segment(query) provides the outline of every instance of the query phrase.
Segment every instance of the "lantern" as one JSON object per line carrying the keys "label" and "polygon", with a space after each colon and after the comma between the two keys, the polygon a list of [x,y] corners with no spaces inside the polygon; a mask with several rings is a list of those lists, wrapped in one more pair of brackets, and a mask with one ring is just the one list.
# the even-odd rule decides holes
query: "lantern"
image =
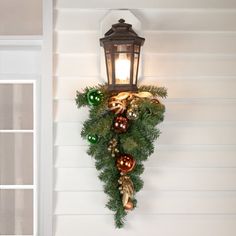
{"label": "lantern", "polygon": [[138,65],[139,67],[140,50],[145,40],[144,38],[138,36],[134,31],[131,24],[124,23],[126,21],[120,18],[119,23],[112,25],[112,27],[106,34],[105,32],[105,37],[100,39],[100,45],[104,47],[106,64],[107,73],[108,81],[108,91],[136,91],[137,89]]}

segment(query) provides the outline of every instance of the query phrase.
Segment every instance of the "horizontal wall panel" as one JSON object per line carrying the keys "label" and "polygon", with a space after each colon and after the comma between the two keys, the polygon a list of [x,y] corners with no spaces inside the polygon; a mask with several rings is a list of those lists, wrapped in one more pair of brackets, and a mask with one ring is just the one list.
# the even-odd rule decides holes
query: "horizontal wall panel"
{"label": "horizontal wall panel", "polygon": [[59,32],[54,34],[54,51],[58,53],[70,53],[74,54],[81,53],[100,53],[99,32],[95,31],[82,31],[80,32],[65,32],[59,33]]}
{"label": "horizontal wall panel", "polygon": [[[145,54],[143,57],[143,75],[146,76],[214,76],[235,76],[236,74],[235,57],[231,56],[215,55],[208,54],[204,55],[200,54]],[[56,54],[54,60],[55,76],[99,76],[100,64],[98,55],[94,54]]]}
{"label": "horizontal wall panel", "polygon": [[73,122],[84,121],[88,118],[89,114],[89,108],[85,107],[82,107],[78,109],[76,105],[75,100],[58,100],[54,101],[54,121],[59,122]]}
{"label": "horizontal wall panel", "polygon": [[[236,10],[228,9],[174,9],[176,8],[168,9],[162,9],[132,9],[132,11],[141,22],[142,24],[142,29],[146,30],[169,31],[173,30],[174,31],[229,31],[236,30],[236,26],[234,23],[236,20]],[[108,10],[102,9],[83,9],[79,8],[75,9],[60,8],[57,10],[55,10],[55,30],[58,31],[98,31],[102,18],[107,14]]]}
{"label": "horizontal wall panel", "polygon": [[[138,207],[135,214],[236,214],[236,191],[222,192],[214,191],[210,192],[174,191],[163,191],[153,192],[142,191],[136,195],[138,202]],[[107,197],[105,193],[101,192],[58,192],[55,196],[55,200],[57,204],[55,211],[55,215],[69,215],[92,214],[111,214],[110,210],[104,207],[107,201]]]}
{"label": "horizontal wall panel", "polygon": [[165,86],[167,88],[168,92],[168,98],[192,98],[190,99],[197,98],[218,98],[216,99],[225,98],[236,98],[236,79],[218,79],[208,80],[204,79],[200,80],[190,80],[186,79],[180,80],[162,80],[158,81],[158,79],[152,80],[154,81],[145,78],[142,80],[142,84],[157,84],[161,86]]}
{"label": "horizontal wall panel", "polygon": [[100,26],[100,22],[106,14],[107,14],[108,10],[102,9],[73,9],[59,8],[54,10],[55,23],[54,28],[55,31],[66,31],[79,30],[86,31],[93,30],[98,31],[98,30]]}
{"label": "horizontal wall panel", "polygon": [[41,74],[41,54],[40,50],[37,48],[34,50],[5,50],[0,50],[0,74]]}
{"label": "horizontal wall panel", "polygon": [[176,8],[168,9],[162,9],[144,9],[134,10],[134,13],[139,19],[142,23],[142,28],[146,30],[158,30],[169,31],[173,30],[180,31],[227,31],[236,30],[236,26],[234,23],[236,20],[236,11],[233,9],[186,9],[174,9]]}
{"label": "horizontal wall panel", "polygon": [[[171,123],[165,122],[158,126],[161,131],[161,134],[159,138],[156,142],[156,145],[160,144],[163,145],[190,145],[194,144],[211,145],[235,145],[236,143],[235,135],[236,131],[236,125],[231,124],[203,123],[192,124],[180,123]],[[85,145],[87,142],[80,137],[81,127],[82,129],[82,123],[54,123],[54,134],[55,140],[54,144],[57,146],[64,145]]]}
{"label": "horizontal wall panel", "polygon": [[[150,191],[150,194],[157,191],[164,190],[191,190],[214,191],[218,190],[220,191],[227,190],[231,191],[236,189],[236,168],[149,168],[147,167],[144,172],[142,176],[145,184],[143,190]],[[102,184],[98,177],[98,171],[94,168],[59,168],[55,170],[55,191],[95,191],[102,190]]]}
{"label": "horizontal wall panel", "polygon": [[210,216],[197,215],[193,216],[185,215],[168,215],[164,216],[150,215],[138,215],[133,212],[128,215],[127,219],[128,223],[124,229],[117,229],[114,227],[113,216],[89,215],[67,216],[59,216],[55,217],[55,236],[63,236],[67,235],[74,236],[83,234],[88,235],[91,231],[91,227],[103,235],[124,236],[128,235],[133,236],[142,236],[148,234],[150,236],[162,235],[163,236],[197,236],[202,235],[206,236],[210,235],[219,236],[225,235],[230,236],[235,236],[236,232],[235,226],[236,216],[227,216],[223,215],[217,216],[208,215]]}
{"label": "horizontal wall panel", "polygon": [[[236,33],[208,32],[170,32],[165,32],[145,31],[141,33],[141,36],[145,38],[146,42],[143,47],[144,53],[224,53],[231,54],[236,53]],[[90,31],[66,32],[64,31],[56,33],[54,38],[55,46],[55,51],[59,53],[100,53],[99,49],[100,47],[99,41],[100,35],[98,31]]]}
{"label": "horizontal wall panel", "polygon": [[218,55],[220,56],[210,54],[206,55],[196,54],[183,54],[185,55],[177,54],[176,55],[170,54],[161,55],[151,54],[147,54],[143,56],[144,61],[143,64],[143,75],[146,76],[190,76],[194,75],[195,76],[235,76],[236,74],[235,57],[229,56],[224,56]]}
{"label": "horizontal wall panel", "polygon": [[[192,80],[191,77],[176,78],[178,77],[144,77],[138,81],[138,84],[142,85],[142,84],[146,85],[150,84],[159,86],[163,86],[167,88],[168,95],[167,100],[170,98],[173,99],[177,99],[182,98],[187,99],[202,98],[206,99],[208,98],[215,99],[236,98],[236,77],[196,77]],[[54,85],[54,99],[74,99],[76,95],[77,90],[81,92],[87,86],[94,86],[98,84],[105,83],[105,81],[98,77],[56,77]]]}
{"label": "horizontal wall panel", "polygon": [[58,76],[98,76],[99,74],[99,67],[100,69],[99,59],[97,55],[93,54],[89,55],[85,54],[86,55],[81,56],[70,54],[62,54],[60,55],[55,55],[54,58],[54,75]]}
{"label": "horizontal wall panel", "polygon": [[[184,121],[188,122],[219,121],[236,121],[236,102],[226,102],[218,100],[216,101],[212,100],[212,101],[207,100],[205,101],[192,103],[190,102],[173,102],[163,101],[166,107],[165,118],[166,121]],[[59,122],[72,122],[85,121],[88,117],[88,112],[89,108],[85,107],[78,109],[76,105],[75,100],[54,100],[54,121]]]}
{"label": "horizontal wall panel", "polygon": [[54,187],[56,191],[81,191],[102,190],[103,186],[103,184],[98,178],[98,173],[95,168],[60,168],[58,169],[54,169]]}
{"label": "horizontal wall panel", "polygon": [[80,92],[87,86],[94,86],[100,83],[100,84],[104,84],[106,81],[102,79],[97,76],[98,77],[55,77],[54,82],[54,87],[53,85],[54,93],[54,99],[74,99],[76,95],[76,91],[79,90]]}
{"label": "horizontal wall panel", "polygon": [[[168,102],[170,103],[164,101],[164,103],[166,107],[165,120],[168,121],[184,121],[189,122],[187,121],[199,122],[208,121],[206,122],[217,121],[235,121],[236,119],[236,103],[231,101],[227,102],[222,101],[221,99],[217,100],[213,99],[211,100],[203,99],[203,101],[201,102],[191,102],[187,103],[183,102],[182,103],[174,102]],[[192,90],[195,91],[197,90]]]}
{"label": "horizontal wall panel", "polygon": [[104,207],[107,201],[107,196],[102,192],[56,192],[54,195],[54,200],[56,203],[56,207],[54,211],[55,216],[56,215],[69,215],[74,214],[72,215],[80,214],[108,214],[112,213],[108,209]]}
{"label": "horizontal wall panel", "polygon": [[57,0],[55,4],[55,8],[98,8],[105,9],[103,8],[114,9],[131,9],[135,7],[136,9],[143,8],[235,8],[236,6],[236,2],[233,0],[226,0],[222,2],[221,0],[217,0],[213,1],[209,0],[197,0],[199,1],[191,0],[151,0],[147,1],[125,0],[114,1],[106,0],[100,0],[99,3],[95,0],[86,1],[68,0]]}
{"label": "horizontal wall panel", "polygon": [[161,32],[149,31],[151,32],[145,32],[141,35],[145,37],[146,42],[144,45],[144,52],[147,53],[220,53],[231,54],[236,53],[236,47],[235,43],[236,39],[236,33],[205,33],[193,32],[189,33],[183,32],[169,32],[165,33]]}
{"label": "horizontal wall panel", "polygon": [[94,167],[94,161],[92,157],[87,154],[87,152],[88,146],[56,146],[58,147],[54,147],[54,163],[55,167]]}
{"label": "horizontal wall panel", "polygon": [[[160,146],[155,148],[155,152],[149,157],[148,161],[144,162],[145,167],[159,167],[186,168],[192,168],[207,167],[211,168],[228,167],[236,167],[236,158],[235,154],[236,150],[236,146],[232,147],[228,146],[221,146],[217,147],[207,146],[206,147],[200,146],[201,147],[181,146],[174,147],[168,146]],[[55,167],[60,168],[71,167],[94,167],[94,159],[87,154],[88,146],[59,146],[54,148],[55,162]]]}

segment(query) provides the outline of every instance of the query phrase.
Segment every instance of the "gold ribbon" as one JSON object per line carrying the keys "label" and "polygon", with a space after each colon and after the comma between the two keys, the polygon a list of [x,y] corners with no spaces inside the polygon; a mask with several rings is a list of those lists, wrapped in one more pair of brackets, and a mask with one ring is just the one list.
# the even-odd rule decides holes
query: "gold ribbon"
{"label": "gold ribbon", "polygon": [[118,100],[120,100],[131,99],[132,97],[145,98],[153,98],[153,95],[149,92],[141,92],[137,93],[127,92],[121,92],[115,96],[112,97]]}
{"label": "gold ribbon", "polygon": [[147,98],[152,99],[153,97],[153,95],[149,92],[140,92],[136,93],[132,92],[121,92],[116,95],[111,97],[112,100],[110,101],[108,106],[110,110],[114,112],[115,114],[119,114],[123,113],[127,106],[126,99],[129,100],[133,99],[134,98]]}

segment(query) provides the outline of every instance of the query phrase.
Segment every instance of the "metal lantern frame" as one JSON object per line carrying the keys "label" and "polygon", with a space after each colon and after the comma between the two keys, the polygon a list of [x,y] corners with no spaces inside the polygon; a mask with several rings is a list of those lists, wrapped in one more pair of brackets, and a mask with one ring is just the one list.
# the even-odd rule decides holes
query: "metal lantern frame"
{"label": "metal lantern frame", "polygon": [[[141,47],[144,43],[145,39],[138,36],[136,32],[132,29],[132,25],[125,23],[125,19],[120,19],[118,24],[113,24],[111,29],[105,33],[105,37],[100,39],[100,46],[104,47],[106,66],[108,82],[108,91],[137,91],[137,83],[139,63],[140,57]],[[122,69],[129,70],[128,74],[127,79],[123,80],[119,80],[117,76],[118,72],[119,73],[123,71],[117,71]],[[118,69],[118,64],[116,64],[117,60],[122,57],[125,57],[129,67],[123,68],[122,67],[126,66],[121,64]]]}

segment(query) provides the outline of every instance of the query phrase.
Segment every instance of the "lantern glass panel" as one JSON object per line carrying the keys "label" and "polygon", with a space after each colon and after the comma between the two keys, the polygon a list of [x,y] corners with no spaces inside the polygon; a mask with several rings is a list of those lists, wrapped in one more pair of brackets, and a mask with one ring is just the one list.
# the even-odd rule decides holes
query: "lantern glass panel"
{"label": "lantern glass panel", "polygon": [[131,62],[132,54],[130,53],[115,53],[115,84],[130,84],[130,78]]}
{"label": "lantern glass panel", "polygon": [[107,69],[108,83],[111,84],[112,84],[112,59],[111,54],[106,54],[106,65]]}
{"label": "lantern glass panel", "polygon": [[136,84],[138,72],[139,57],[139,54],[135,53],[134,54],[133,72],[133,84]]}

